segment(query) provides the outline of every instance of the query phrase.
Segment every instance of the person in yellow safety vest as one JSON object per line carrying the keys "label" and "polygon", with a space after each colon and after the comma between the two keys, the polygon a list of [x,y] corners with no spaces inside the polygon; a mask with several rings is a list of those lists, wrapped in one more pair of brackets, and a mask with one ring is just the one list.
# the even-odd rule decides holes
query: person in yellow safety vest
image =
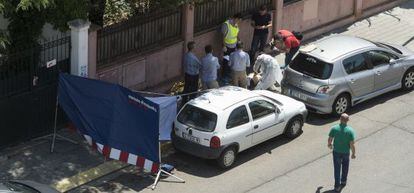
{"label": "person in yellow safety vest", "polygon": [[222,77],[226,80],[230,80],[231,78],[231,70],[228,64],[230,54],[236,50],[236,46],[238,41],[239,27],[239,23],[242,19],[242,18],[241,14],[235,14],[230,18],[223,23],[221,31],[222,31],[223,37],[223,49],[224,55],[222,65]]}

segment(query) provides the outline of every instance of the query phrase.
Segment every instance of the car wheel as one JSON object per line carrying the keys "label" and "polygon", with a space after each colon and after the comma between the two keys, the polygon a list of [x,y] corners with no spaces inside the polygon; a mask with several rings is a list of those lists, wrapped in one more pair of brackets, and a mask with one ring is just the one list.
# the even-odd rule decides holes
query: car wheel
{"label": "car wheel", "polygon": [[295,117],[289,121],[286,127],[285,132],[285,136],[291,139],[293,139],[299,136],[302,132],[303,123],[303,119],[301,117],[297,116]]}
{"label": "car wheel", "polygon": [[347,112],[351,105],[350,97],[349,96],[345,94],[341,94],[341,95],[337,97],[333,104],[332,109],[332,114],[336,116],[339,116],[344,113]]}
{"label": "car wheel", "polygon": [[234,163],[236,158],[236,153],[237,155],[236,149],[234,147],[230,147],[226,149],[225,149],[217,160],[218,164],[221,168],[226,169],[230,168]]}
{"label": "car wheel", "polygon": [[414,87],[414,69],[412,68],[408,70],[404,75],[402,81],[402,89],[405,90],[412,90]]}

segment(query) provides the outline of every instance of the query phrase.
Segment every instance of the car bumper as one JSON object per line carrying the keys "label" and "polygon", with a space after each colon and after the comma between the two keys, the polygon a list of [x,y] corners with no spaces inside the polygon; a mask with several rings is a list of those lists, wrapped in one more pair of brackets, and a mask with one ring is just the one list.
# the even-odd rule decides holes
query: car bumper
{"label": "car bumper", "polygon": [[[311,93],[303,90],[294,86],[284,83],[282,85],[282,94],[293,98],[304,103],[309,111],[324,114],[328,114],[332,113],[332,105],[335,99],[334,96],[327,95],[323,94]],[[296,94],[292,94],[295,93],[300,93],[300,97]]]}
{"label": "car bumper", "polygon": [[198,157],[205,159],[218,159],[221,154],[224,148],[224,147],[219,148],[215,149],[208,147],[186,140],[175,135],[174,131],[171,136],[172,138],[172,142],[175,148],[181,151],[192,155]]}

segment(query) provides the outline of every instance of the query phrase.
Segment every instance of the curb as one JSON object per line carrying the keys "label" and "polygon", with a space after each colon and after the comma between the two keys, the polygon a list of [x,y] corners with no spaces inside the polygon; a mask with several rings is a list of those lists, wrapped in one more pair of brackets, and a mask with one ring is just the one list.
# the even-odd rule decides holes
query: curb
{"label": "curb", "polygon": [[[60,192],[66,192],[74,189],[84,185],[107,175],[118,171],[132,165],[128,164],[115,160],[110,160],[112,161],[107,161],[95,167],[85,171],[79,173],[71,177],[65,178],[58,181],[51,185],[54,188]],[[170,155],[174,152],[172,144],[169,140],[161,143],[161,147],[162,157],[166,157]]]}

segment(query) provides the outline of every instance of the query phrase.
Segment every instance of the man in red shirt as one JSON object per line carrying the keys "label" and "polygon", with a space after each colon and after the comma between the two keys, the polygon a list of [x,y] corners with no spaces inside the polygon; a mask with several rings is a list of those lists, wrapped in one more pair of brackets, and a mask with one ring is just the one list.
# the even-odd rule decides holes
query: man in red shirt
{"label": "man in red shirt", "polygon": [[279,51],[286,53],[285,62],[285,67],[287,67],[291,61],[294,55],[298,52],[300,45],[300,40],[291,32],[287,30],[279,30],[277,34],[275,34],[273,38],[274,44]]}

